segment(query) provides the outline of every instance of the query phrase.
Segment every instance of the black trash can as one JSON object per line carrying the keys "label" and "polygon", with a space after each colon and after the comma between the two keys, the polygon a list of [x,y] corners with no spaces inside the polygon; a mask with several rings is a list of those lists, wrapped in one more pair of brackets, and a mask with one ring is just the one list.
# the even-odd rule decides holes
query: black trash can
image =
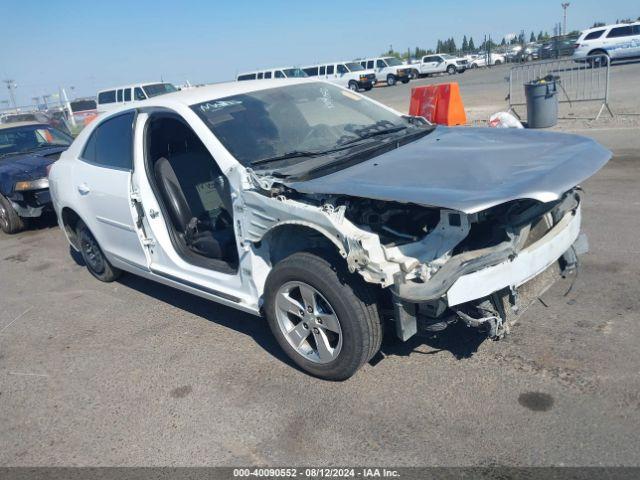
{"label": "black trash can", "polygon": [[528,128],[544,128],[551,127],[557,124],[558,114],[557,81],[554,79],[543,78],[524,84],[527,109],[527,118]]}

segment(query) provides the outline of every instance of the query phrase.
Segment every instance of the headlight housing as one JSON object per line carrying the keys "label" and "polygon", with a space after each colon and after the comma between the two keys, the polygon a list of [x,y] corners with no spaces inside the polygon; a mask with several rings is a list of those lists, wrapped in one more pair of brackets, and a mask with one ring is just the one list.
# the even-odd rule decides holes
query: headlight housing
{"label": "headlight housing", "polygon": [[24,191],[33,190],[44,189],[49,187],[49,182],[48,178],[45,177],[34,180],[26,181],[21,181],[16,183],[14,189],[16,191]]}

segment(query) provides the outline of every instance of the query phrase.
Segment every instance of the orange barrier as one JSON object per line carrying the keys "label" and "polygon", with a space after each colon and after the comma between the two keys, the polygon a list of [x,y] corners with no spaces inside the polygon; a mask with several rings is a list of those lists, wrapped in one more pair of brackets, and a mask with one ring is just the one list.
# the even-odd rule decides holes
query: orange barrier
{"label": "orange barrier", "polygon": [[416,116],[423,116],[432,123],[451,126],[456,125],[462,125],[466,124],[467,120],[457,81],[449,83],[421,86],[412,88],[409,114]]}

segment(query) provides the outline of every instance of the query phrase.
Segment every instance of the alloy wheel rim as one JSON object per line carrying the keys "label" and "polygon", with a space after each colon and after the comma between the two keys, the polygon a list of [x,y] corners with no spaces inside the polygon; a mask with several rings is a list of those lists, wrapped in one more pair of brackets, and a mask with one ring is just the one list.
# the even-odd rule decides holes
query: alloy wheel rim
{"label": "alloy wheel rim", "polygon": [[6,209],[3,205],[0,204],[0,223],[3,227],[7,227],[8,225],[8,215]]}
{"label": "alloy wheel rim", "polygon": [[104,262],[101,253],[97,244],[94,239],[85,236],[82,240],[82,247],[84,254],[85,260],[90,268],[95,272],[99,274],[104,271]]}
{"label": "alloy wheel rim", "polygon": [[322,294],[315,288],[303,282],[297,281],[291,281],[282,285],[276,295],[276,319],[281,332],[287,341],[296,352],[307,360],[320,364],[326,364],[331,362],[339,356],[342,347],[343,339],[341,325],[333,308]]}

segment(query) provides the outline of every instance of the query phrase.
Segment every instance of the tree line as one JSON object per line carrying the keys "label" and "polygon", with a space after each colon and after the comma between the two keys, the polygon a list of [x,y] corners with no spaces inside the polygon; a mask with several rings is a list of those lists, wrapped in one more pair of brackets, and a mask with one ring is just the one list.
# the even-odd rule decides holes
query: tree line
{"label": "tree line", "polygon": [[[484,40],[477,47],[473,37],[464,35],[459,49],[453,37],[444,40],[438,39],[435,50],[418,47],[414,49],[408,48],[406,52],[400,52],[394,51],[391,45],[388,51],[381,54],[387,56],[393,56],[405,60],[409,58],[419,58],[426,55],[437,53],[460,54],[468,54],[483,51],[493,50],[499,47],[506,47],[512,45],[522,45],[528,43],[540,43],[548,41],[553,37],[546,31],[540,31],[536,34],[533,30],[527,37],[523,29],[520,34],[502,38],[499,44],[490,39]],[[640,20],[639,16],[637,20],[628,19],[616,20],[616,23],[632,23]],[[603,22],[595,22],[591,28],[594,28],[607,25]],[[581,31],[571,31],[566,36],[578,36]]]}

